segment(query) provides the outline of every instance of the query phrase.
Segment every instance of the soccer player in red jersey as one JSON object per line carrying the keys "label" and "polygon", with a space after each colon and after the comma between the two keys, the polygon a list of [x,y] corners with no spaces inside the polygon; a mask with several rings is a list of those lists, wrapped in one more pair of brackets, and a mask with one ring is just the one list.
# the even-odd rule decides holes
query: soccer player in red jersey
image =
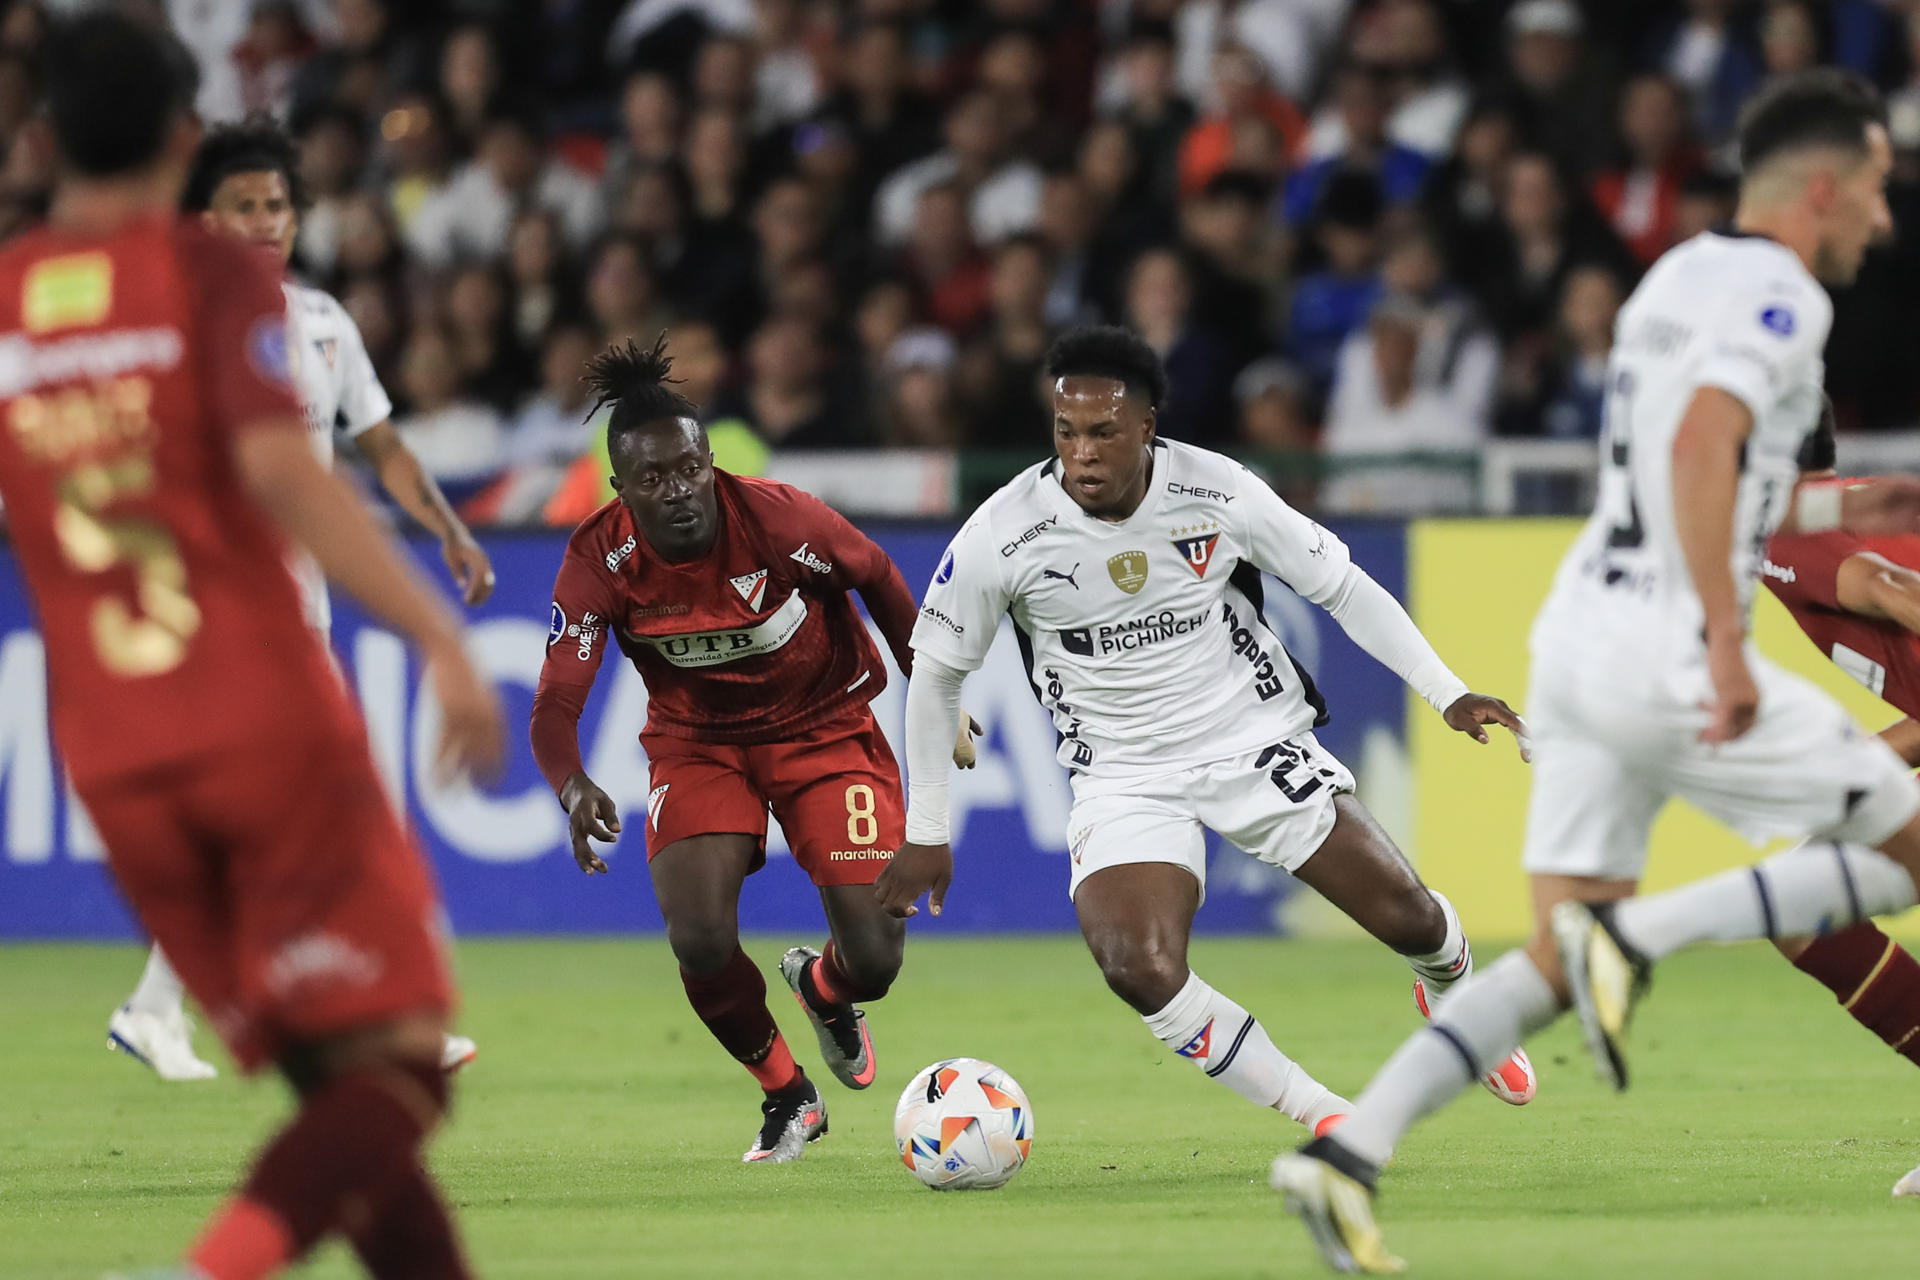
{"label": "soccer player in red jersey", "polygon": [[903,838],[904,809],[897,765],[867,703],[886,683],[885,669],[847,594],[857,589],[902,670],[910,669],[915,602],[886,553],[821,502],[789,486],[718,471],[694,407],[672,389],[663,337],[649,352],[628,344],[597,356],[588,378],[610,414],[608,441],[616,497],[582,523],[571,538],[556,581],[547,654],[533,705],[531,732],[535,757],[568,813],[574,857],[588,875],[608,870],[588,840],[612,841],[621,828],[615,805],[582,769],[577,723],[609,643],[616,643],[644,678],[651,702],[641,739],[651,762],[646,842],[651,878],[689,1001],[705,1025],[764,1089],[763,1122],[746,1161],[792,1162],[828,1128],[825,1104],[788,1049],[766,1005],[764,978],[738,942],[737,904],[745,878],[762,866],[769,808],[820,894],[832,937],[821,953],[802,946],[787,951],[780,968],[813,1024],[826,1063],[843,1085],[864,1090],[875,1077],[874,1051],[860,1004],[883,997],[903,962],[904,924],[878,906],[870,887]]}
{"label": "soccer player in red jersey", "polygon": [[276,1064],[298,1094],[298,1113],[263,1149],[239,1193],[214,1216],[178,1275],[196,1280],[251,1280],[280,1273],[328,1234],[344,1235],[374,1277],[443,1280],[469,1275],[449,1217],[420,1161],[420,1146],[445,1110],[449,1088],[438,1061],[453,996],[430,873],[386,801],[358,717],[304,619],[286,560],[289,537],[375,614],[419,643],[445,716],[441,759],[452,768],[497,761],[502,740],[498,702],[463,654],[458,620],[384,539],[356,498],[316,461],[288,374],[286,307],[275,274],[256,251],[177,218],[174,207],[195,141],[192,61],[173,38],[122,16],[97,12],[56,26],[44,49],[44,81],[60,170],[48,226],[0,248],[0,496],[47,643],[53,727],[122,890],[245,1069]]}

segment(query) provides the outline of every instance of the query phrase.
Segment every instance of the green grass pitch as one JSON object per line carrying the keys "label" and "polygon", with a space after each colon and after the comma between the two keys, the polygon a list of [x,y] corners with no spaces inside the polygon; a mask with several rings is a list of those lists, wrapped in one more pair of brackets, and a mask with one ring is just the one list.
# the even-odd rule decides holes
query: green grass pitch
{"label": "green grass pitch", "polygon": [[[881,1078],[867,1094],[848,1093],[819,1070],[833,1131],[796,1167],[743,1167],[738,1160],[757,1123],[756,1092],[688,1011],[660,942],[466,942],[459,952],[468,1005],[461,1023],[482,1045],[435,1155],[482,1274],[491,1277],[765,1276],[775,1280],[928,1274],[1006,1277],[1282,1277],[1320,1274],[1303,1233],[1263,1185],[1267,1162],[1298,1128],[1249,1106],[1161,1047],[1104,988],[1077,938],[944,940],[922,936],[892,997],[872,1009]],[[1528,1109],[1510,1109],[1478,1090],[1415,1132],[1386,1180],[1381,1211],[1390,1244],[1426,1277],[1849,1276],[1912,1274],[1920,1204],[1891,1201],[1890,1184],[1920,1159],[1914,1070],[1845,1018],[1824,991],[1757,947],[1685,955],[1664,967],[1637,1031],[1636,1089],[1618,1099],[1596,1084],[1567,1022],[1535,1042],[1542,1092]],[[137,975],[141,955],[131,947],[35,946],[0,948],[0,1277],[84,1277],[171,1260],[285,1106],[277,1085],[236,1081],[167,1086],[104,1048],[103,1018]],[[1196,970],[1249,1006],[1307,1067],[1349,1096],[1415,1023],[1404,967],[1373,944],[1228,940],[1196,945]],[[900,1086],[925,1062],[965,1053],[999,1062],[1029,1090],[1038,1126],[1032,1162],[1000,1192],[932,1194],[911,1180],[893,1152],[890,1114]],[[776,975],[782,940],[749,944],[770,979],[778,1015],[803,1063],[818,1062],[812,1036]],[[355,1275],[345,1254],[327,1252],[308,1272],[317,1278]]]}

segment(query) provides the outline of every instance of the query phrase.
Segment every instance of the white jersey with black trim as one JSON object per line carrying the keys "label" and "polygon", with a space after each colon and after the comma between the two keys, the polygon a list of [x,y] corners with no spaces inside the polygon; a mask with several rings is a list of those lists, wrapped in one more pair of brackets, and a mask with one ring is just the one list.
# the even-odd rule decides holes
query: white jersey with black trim
{"label": "white jersey with black trim", "polygon": [[1769,238],[1708,232],[1673,248],[1656,263],[1619,313],[1607,378],[1601,478],[1595,511],[1561,565],[1532,632],[1535,655],[1603,677],[1609,673],[1660,698],[1696,699],[1704,673],[1703,612],[1677,533],[1671,455],[1680,424],[1698,389],[1712,386],[1737,397],[1751,412],[1754,426],[1743,451],[1735,508],[1731,566],[1743,610],[1750,610],[1770,537],[1789,512],[1800,447],[1821,417],[1824,346],[1832,319],[1832,302],[1795,253]]}
{"label": "white jersey with black trim", "polygon": [[1088,516],[1062,487],[1057,459],[1028,469],[987,500],[958,532],[936,571],[912,635],[915,651],[964,672],[981,666],[1003,614],[1011,616],[1036,691],[1061,733],[1059,759],[1075,773],[1101,777],[1156,775],[1257,750],[1326,722],[1325,703],[1262,617],[1262,570],[1273,574],[1307,599],[1324,604],[1347,574],[1349,550],[1337,537],[1287,505],[1267,484],[1229,457],[1181,443],[1155,440],[1147,495],[1132,516],[1114,523]]}
{"label": "white jersey with black trim", "polygon": [[[351,440],[391,416],[393,406],[375,371],[354,321],[335,298],[324,291],[283,281],[289,323],[288,346],[290,369],[304,410],[311,443],[318,458],[330,468],[334,461],[336,432]],[[330,627],[331,614],[324,573],[306,552],[294,550],[289,566],[300,590],[309,625],[324,632]]]}

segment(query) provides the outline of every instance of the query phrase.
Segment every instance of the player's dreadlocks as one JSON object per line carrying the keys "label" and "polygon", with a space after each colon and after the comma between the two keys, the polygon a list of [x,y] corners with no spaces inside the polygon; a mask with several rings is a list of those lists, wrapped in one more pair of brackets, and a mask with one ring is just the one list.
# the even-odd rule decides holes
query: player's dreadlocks
{"label": "player's dreadlocks", "polygon": [[624,344],[609,347],[589,361],[584,379],[597,398],[586,416],[590,417],[611,404],[612,410],[607,429],[609,446],[619,435],[653,422],[697,417],[697,407],[669,385],[681,381],[671,376],[672,358],[666,354],[667,334],[662,330],[651,349],[642,351],[630,337]]}
{"label": "player's dreadlocks", "polygon": [[306,190],[300,174],[297,152],[291,139],[271,117],[257,113],[239,122],[219,125],[207,131],[198,148],[182,194],[181,207],[188,212],[201,212],[208,209],[221,183],[235,174],[271,171],[281,174],[295,210],[304,210],[307,205]]}
{"label": "player's dreadlocks", "polygon": [[1076,328],[1059,337],[1047,353],[1044,370],[1049,381],[1064,377],[1089,376],[1109,378],[1122,383],[1129,392],[1146,396],[1150,407],[1157,409],[1167,401],[1168,379],[1160,357],[1142,337],[1125,327],[1104,325]]}

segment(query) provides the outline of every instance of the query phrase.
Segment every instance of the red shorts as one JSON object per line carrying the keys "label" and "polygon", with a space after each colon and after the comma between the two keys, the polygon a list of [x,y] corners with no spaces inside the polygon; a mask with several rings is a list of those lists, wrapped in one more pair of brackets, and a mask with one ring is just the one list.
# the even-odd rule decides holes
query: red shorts
{"label": "red shorts", "polygon": [[364,741],[320,734],[275,742],[262,750],[195,762],[166,775],[92,785],[81,792],[122,890],[245,1071],[271,1063],[292,1043],[377,1024],[411,1012],[450,1012],[454,996],[445,951],[444,918],[427,863],[408,838],[386,798]]}
{"label": "red shorts", "polygon": [[646,845],[650,856],[679,840],[705,834],[742,833],[760,838],[762,851],[753,868],[763,865],[768,810],[780,823],[796,860],[817,886],[873,883],[904,839],[904,806],[899,773],[893,754],[871,712],[864,709],[857,719],[841,719],[800,740],[764,745],[715,745],[659,735],[642,735],[651,764]]}

